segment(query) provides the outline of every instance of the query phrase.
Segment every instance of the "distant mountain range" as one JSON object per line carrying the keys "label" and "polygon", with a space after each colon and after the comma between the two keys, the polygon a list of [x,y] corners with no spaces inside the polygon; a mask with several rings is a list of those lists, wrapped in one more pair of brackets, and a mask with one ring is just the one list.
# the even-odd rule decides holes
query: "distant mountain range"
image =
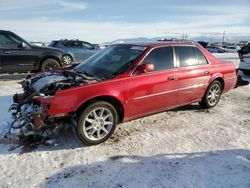
{"label": "distant mountain range", "polygon": [[[170,39],[175,38],[177,37],[169,36],[164,36],[162,37],[147,38],[145,37],[130,38],[124,39],[118,39],[111,42],[108,42],[108,44],[121,43],[138,42],[153,42],[162,39]],[[186,39],[189,40],[200,41],[213,42],[218,42],[222,41],[222,36],[198,36],[196,37],[191,37]],[[250,36],[225,36],[225,37],[224,41],[227,42],[247,41],[250,41]]]}

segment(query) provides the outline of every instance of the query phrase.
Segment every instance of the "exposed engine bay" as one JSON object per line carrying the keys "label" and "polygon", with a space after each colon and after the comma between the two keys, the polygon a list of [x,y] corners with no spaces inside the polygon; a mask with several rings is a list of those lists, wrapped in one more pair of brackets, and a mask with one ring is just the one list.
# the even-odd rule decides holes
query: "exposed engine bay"
{"label": "exposed engine bay", "polygon": [[48,140],[57,136],[60,130],[64,129],[74,122],[73,116],[63,117],[50,117],[48,114],[49,104],[45,102],[41,102],[43,99],[47,101],[54,96],[57,92],[74,87],[85,85],[91,83],[99,81],[95,78],[85,74],[81,74],[72,70],[70,71],[46,72],[40,73],[33,75],[27,77],[24,81],[20,82],[24,91],[24,93],[13,95],[13,101],[14,103],[10,106],[9,111],[13,117],[13,121],[5,138],[7,138],[14,134],[20,137],[28,137],[45,138]]}

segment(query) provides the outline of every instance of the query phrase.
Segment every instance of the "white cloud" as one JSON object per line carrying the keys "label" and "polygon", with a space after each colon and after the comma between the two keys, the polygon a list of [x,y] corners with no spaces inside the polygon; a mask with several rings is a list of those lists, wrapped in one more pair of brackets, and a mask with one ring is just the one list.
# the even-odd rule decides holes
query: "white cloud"
{"label": "white cloud", "polygon": [[52,1],[48,0],[37,1],[31,0],[21,0],[23,1],[15,0],[10,0],[6,1],[4,0],[0,0],[0,10],[5,11],[14,11],[18,10],[31,9],[35,7],[39,7],[51,4]]}
{"label": "white cloud", "polygon": [[87,4],[83,2],[77,2],[79,3],[73,2],[64,2],[58,1],[58,4],[65,8],[76,10],[85,10],[87,8]]}
{"label": "white cloud", "polygon": [[224,26],[225,20],[221,19],[208,19],[203,18],[197,19],[184,24],[180,24],[175,22],[142,23],[137,23],[105,22],[89,22],[54,20],[48,20],[44,18],[25,20],[0,20],[0,29],[11,30],[28,40],[35,40],[50,41],[54,39],[69,38],[69,39],[76,38],[96,43],[110,41],[121,38],[143,37],[170,36],[180,36],[184,33],[188,33],[190,37],[206,34],[207,35],[215,33],[222,33],[225,29],[228,35],[246,35],[250,36],[250,26],[240,26],[234,25],[237,20],[233,20],[232,25],[226,27]]}
{"label": "white cloud", "polygon": [[54,11],[58,12],[58,11],[62,12],[64,11],[81,10],[85,10],[87,7],[87,3],[83,2],[84,1],[78,2],[74,2],[58,0],[44,0],[40,1],[28,0],[21,0],[23,1],[15,0],[7,0],[9,1],[0,0],[0,10],[5,11],[21,11],[25,10],[30,11],[32,12],[33,10],[38,11],[41,13],[54,12]]}

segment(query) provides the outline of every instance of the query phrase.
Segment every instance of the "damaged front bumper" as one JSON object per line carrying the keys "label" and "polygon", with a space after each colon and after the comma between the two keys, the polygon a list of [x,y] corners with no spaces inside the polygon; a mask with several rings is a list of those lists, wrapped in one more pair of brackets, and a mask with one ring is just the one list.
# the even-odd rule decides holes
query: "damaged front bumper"
{"label": "damaged front bumper", "polygon": [[8,133],[14,133],[20,135],[27,136],[31,135],[40,134],[42,129],[46,126],[45,121],[47,118],[48,114],[39,106],[35,104],[24,104],[20,106],[20,104],[16,103],[15,103],[10,106],[9,111],[11,114],[13,118],[13,122],[12,122]]}
{"label": "damaged front bumper", "polygon": [[14,134],[17,136],[25,137],[29,136],[50,137],[57,135],[62,128],[64,123],[63,124],[62,118],[52,117],[48,114],[49,108],[53,97],[49,97],[33,96],[30,101],[23,101],[23,94],[15,94],[13,97],[14,103],[10,106],[9,111],[11,113],[13,120],[7,133],[6,132],[6,137],[9,137]]}

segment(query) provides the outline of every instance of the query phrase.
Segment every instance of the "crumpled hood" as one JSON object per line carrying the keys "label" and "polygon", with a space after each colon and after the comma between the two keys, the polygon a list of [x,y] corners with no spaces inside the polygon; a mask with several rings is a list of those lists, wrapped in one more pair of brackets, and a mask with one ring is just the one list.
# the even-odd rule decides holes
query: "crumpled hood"
{"label": "crumpled hood", "polygon": [[30,94],[37,95],[52,96],[58,91],[71,88],[73,87],[80,86],[98,81],[93,77],[88,77],[87,75],[83,75],[74,71],[60,70],[58,71],[44,72],[32,75],[30,75],[27,79],[22,82],[21,83],[23,88],[27,95],[32,95]]}
{"label": "crumpled hood", "polygon": [[27,84],[25,85],[28,85],[31,90],[32,88],[35,92],[40,93],[43,88],[54,83],[61,82],[59,81],[69,80],[73,78],[71,77],[66,77],[60,72],[42,72],[44,73],[39,73],[35,75],[30,77],[31,78],[26,79]]}
{"label": "crumpled hood", "polygon": [[65,80],[69,79],[62,75],[50,75],[42,78],[41,78],[35,82],[32,86],[34,90],[38,93],[46,86],[53,83],[59,82]]}

